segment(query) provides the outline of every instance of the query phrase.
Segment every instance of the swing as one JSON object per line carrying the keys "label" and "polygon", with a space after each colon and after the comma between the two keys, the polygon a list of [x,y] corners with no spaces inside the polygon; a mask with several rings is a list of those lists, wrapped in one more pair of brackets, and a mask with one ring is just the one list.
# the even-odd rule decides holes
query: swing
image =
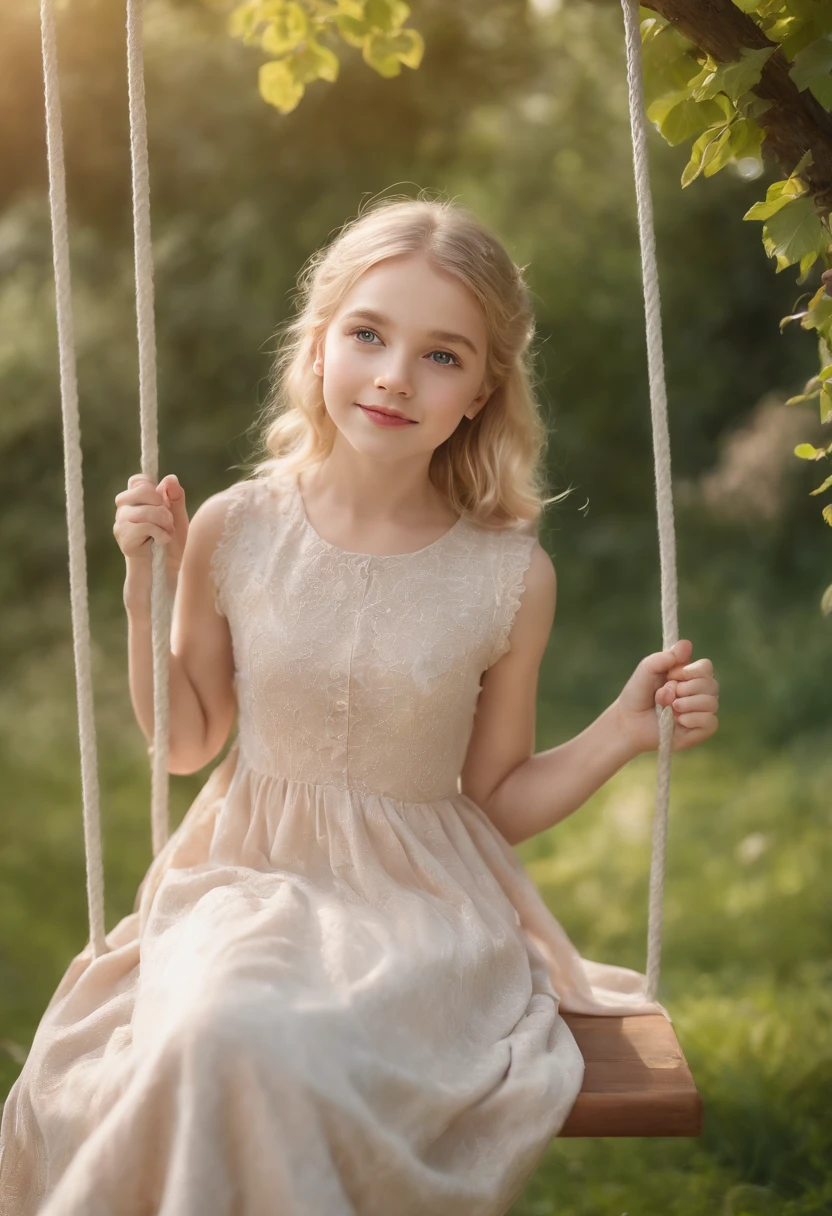
{"label": "swing", "polygon": [[[53,0],[40,0],[49,182],[59,355],[69,557],[70,596],[79,725],[88,908],[92,957],[106,953],[99,789],[92,689],[79,410],[71,299],[66,197]],[[562,1013],[585,1059],[584,1085],[559,1135],[575,1137],[626,1136],[697,1136],[701,1133],[702,1103],[670,1022],[661,1013],[620,1016]],[[678,639],[676,563],[667,412],[654,229],[647,161],[638,0],[621,0],[625,19],[630,113],[642,266],[660,550],[663,648],[668,650]],[[127,0],[127,45],[140,388],[141,470],[158,483],[157,393],[146,121],[144,101],[141,0]],[[165,546],[152,544],[151,620],[153,644],[154,736],[151,748],[151,821],[154,858],[168,841],[169,645],[172,607],[166,584]],[[672,708],[657,709],[660,731],[650,881],[646,1000],[655,1000],[658,986],[673,722]]]}

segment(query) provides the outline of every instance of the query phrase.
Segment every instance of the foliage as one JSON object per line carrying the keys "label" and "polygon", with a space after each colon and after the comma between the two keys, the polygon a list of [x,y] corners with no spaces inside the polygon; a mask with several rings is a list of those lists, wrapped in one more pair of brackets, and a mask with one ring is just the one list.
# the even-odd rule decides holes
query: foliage
{"label": "foliage", "polygon": [[420,65],[424,51],[424,39],[417,30],[402,28],[411,11],[405,0],[246,0],[233,9],[228,22],[229,32],[249,45],[258,45],[272,58],[259,69],[259,90],[263,99],[283,113],[289,113],[299,104],[309,83],[317,79],[335,82],[339,72],[339,58],[322,40],[332,33],[351,46],[360,48],[364,61],[381,76],[390,78],[400,74],[402,64],[414,69]]}
{"label": "foliage", "polygon": [[[739,60],[720,64],[677,30],[666,18],[650,13],[641,21],[641,31],[647,116],[672,147],[693,138],[690,158],[680,178],[683,189],[701,175],[708,177],[747,158],[760,160],[771,102],[755,92],[770,56],[780,52],[790,63],[788,74],[799,91],[808,90],[824,109],[832,111],[832,7],[809,0],[733,0],[738,8],[751,15],[774,45],[757,49],[742,47]],[[765,200],[753,205],[742,218],[763,222],[762,239],[766,254],[776,260],[777,273],[796,263],[800,269],[798,284],[804,284],[810,269],[820,257],[826,269],[832,268],[832,234],[827,208],[815,206],[808,183],[801,176],[814,160],[808,149],[786,179],[769,185]],[[806,307],[781,319],[780,328],[797,319],[802,328],[817,333],[821,370],[789,404],[818,399],[821,423],[832,424],[832,300],[822,285],[810,298]],[[794,447],[796,457],[820,462],[832,456],[832,442],[819,448],[805,442]],[[832,584],[820,600],[823,614],[832,614]],[[832,475],[810,493],[817,495],[832,488]],[[823,508],[822,517],[832,527],[832,503]]]}

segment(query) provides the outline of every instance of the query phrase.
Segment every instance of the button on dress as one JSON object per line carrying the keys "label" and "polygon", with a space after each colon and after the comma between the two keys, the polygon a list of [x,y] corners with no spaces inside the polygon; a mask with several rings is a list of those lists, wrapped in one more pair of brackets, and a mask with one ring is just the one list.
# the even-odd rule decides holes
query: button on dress
{"label": "button on dress", "polygon": [[484,671],[505,654],[536,537],[527,529],[491,530],[463,517],[437,541],[412,553],[382,556],[352,553],[324,541],[309,524],[295,476],[281,469],[231,486],[223,534],[211,558],[216,610],[227,618],[234,651],[238,736],[141,882],[133,910],[106,935],[110,952],[93,960],[89,945],[71,961],[41,1020],[28,1056],[6,1102],[0,1126],[0,1215],[5,1216],[471,1216],[500,1216],[511,1206],[562,1126],[582,1086],[584,1060],[559,1010],[606,1014],[666,1012],[642,996],[644,977],[633,970],[582,959],[503,836],[459,784]]}

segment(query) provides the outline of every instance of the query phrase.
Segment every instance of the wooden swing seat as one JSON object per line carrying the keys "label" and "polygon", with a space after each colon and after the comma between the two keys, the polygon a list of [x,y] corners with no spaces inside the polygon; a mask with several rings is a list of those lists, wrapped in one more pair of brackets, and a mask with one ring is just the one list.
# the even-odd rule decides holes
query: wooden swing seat
{"label": "wooden swing seat", "polygon": [[671,1024],[662,1014],[620,1016],[588,1015],[562,1012],[562,1016],[572,1032],[586,1062],[583,1087],[559,1135],[567,1137],[697,1137],[702,1132],[702,1102]]}

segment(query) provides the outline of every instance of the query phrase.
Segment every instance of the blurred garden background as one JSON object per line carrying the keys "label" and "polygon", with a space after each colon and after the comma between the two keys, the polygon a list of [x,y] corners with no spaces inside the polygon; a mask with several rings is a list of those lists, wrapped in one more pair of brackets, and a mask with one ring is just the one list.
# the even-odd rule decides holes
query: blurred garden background
{"label": "blurred garden background", "polygon": [[[178,473],[191,514],[205,498],[237,480],[251,456],[278,324],[291,312],[294,279],[307,257],[375,195],[429,190],[461,200],[497,230],[534,287],[540,391],[549,424],[552,492],[575,487],[547,516],[541,535],[559,574],[558,612],[540,679],[537,749],[550,748],[581,730],[612,701],[642,656],[662,647],[653,467],[622,15],[619,0],[418,0],[411,15],[427,46],[421,66],[386,80],[344,46],[337,83],[315,82],[294,111],[282,115],[257,94],[258,51],[227,35],[222,14],[197,0],[147,0],[145,42],[159,371],[161,475]],[[795,266],[777,275],[745,213],[781,171],[745,162],[681,189],[688,148],[670,147],[651,128],[650,147],[668,378],[680,583],[680,634],[713,661],[721,687],[720,732],[701,747],[674,757],[661,993],[705,1103],[704,1133],[698,1140],[557,1140],[511,1211],[514,1216],[802,1216],[832,1212],[832,715],[829,710],[832,621],[818,606],[832,575],[832,544],[811,489],[827,474],[792,455],[795,444],[825,438],[814,405],[784,405],[817,370],[817,342],[798,327],[777,328],[802,292]],[[0,1095],[9,1093],[55,985],[88,936],[76,704],[70,622],[61,424],[37,0],[19,0],[0,11]],[[128,912],[151,857],[147,745],[131,713],[121,555],[112,533],[116,495],[140,468],[130,178],[123,7],[108,0],[72,0],[58,11],[80,401],[108,928]],[[567,821],[517,850],[583,956],[644,969],[655,755],[631,763]],[[180,821],[213,767],[171,781],[171,825]]]}

